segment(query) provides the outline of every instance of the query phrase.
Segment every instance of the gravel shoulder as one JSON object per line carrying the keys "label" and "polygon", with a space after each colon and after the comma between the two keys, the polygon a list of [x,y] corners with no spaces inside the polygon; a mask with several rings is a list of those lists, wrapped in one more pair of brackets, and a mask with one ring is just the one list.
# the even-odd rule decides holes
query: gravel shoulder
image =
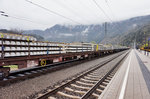
{"label": "gravel shoulder", "polygon": [[35,93],[47,88],[47,87],[52,86],[57,82],[59,82],[63,80],[73,76],[81,72],[86,70],[91,67],[95,65],[112,57],[120,53],[116,53],[116,54],[111,55],[101,58],[87,62],[64,69],[57,71],[44,75],[30,79],[27,79],[27,80],[12,84],[9,86],[7,86],[0,88],[0,99],[23,99],[24,97],[28,97],[33,94],[35,94]]}

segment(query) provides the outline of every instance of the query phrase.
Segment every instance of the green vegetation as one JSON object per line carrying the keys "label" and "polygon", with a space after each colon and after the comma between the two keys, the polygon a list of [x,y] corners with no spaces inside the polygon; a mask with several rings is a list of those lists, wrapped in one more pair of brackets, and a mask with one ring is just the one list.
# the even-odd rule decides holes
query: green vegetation
{"label": "green vegetation", "polygon": [[[137,28],[131,31],[126,35],[124,37],[123,36],[121,41],[120,44],[130,46],[132,46],[133,42],[136,42],[137,46],[138,47],[139,47],[145,44],[145,40],[146,38],[146,43],[150,37],[150,23],[148,24],[147,24],[139,28]],[[147,44],[148,46],[148,43]]]}

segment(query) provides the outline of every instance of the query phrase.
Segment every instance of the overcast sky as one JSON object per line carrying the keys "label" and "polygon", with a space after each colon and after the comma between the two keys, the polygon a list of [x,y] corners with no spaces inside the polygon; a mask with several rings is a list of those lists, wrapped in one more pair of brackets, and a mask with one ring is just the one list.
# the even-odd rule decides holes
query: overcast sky
{"label": "overcast sky", "polygon": [[110,18],[111,19],[108,19],[101,10],[97,7],[93,1],[94,0],[29,0],[36,4],[40,5],[48,9],[66,17],[71,19],[75,21],[76,22],[73,22],[64,18],[49,12],[24,0],[0,0],[0,11],[3,11],[11,17],[5,17],[0,15],[0,28],[13,29],[13,28],[24,29],[41,29],[43,30],[52,26],[56,24],[74,24],[74,25],[78,23],[83,24],[99,24],[103,22],[112,20],[115,21],[122,20],[137,16],[148,15],[150,14],[150,0],[95,0],[98,4]]}

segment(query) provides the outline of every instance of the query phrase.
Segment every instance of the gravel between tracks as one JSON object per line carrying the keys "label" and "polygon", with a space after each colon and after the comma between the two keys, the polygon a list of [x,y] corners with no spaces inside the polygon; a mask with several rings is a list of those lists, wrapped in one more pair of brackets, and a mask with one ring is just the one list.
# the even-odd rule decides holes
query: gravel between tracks
{"label": "gravel between tracks", "polygon": [[57,71],[44,75],[30,79],[16,83],[12,84],[9,86],[4,87],[0,88],[0,99],[25,99],[25,96],[27,99],[30,95],[35,94],[35,93],[47,88],[47,87],[52,86],[56,83],[56,82],[61,81],[68,78],[69,77],[70,77],[77,74],[78,73],[83,71],[101,62],[108,59],[109,58],[114,56],[117,54],[113,54],[113,55],[108,56],[94,60],[87,62],[71,67]]}

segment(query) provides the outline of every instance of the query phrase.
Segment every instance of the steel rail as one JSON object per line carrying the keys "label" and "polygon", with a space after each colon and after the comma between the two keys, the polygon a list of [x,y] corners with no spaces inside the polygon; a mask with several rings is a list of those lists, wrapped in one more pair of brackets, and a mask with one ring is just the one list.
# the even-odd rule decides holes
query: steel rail
{"label": "steel rail", "polygon": [[111,74],[114,70],[122,61],[128,54],[128,52],[119,62],[118,61],[116,65],[115,63],[115,66],[102,77],[91,89],[80,98],[81,99],[87,99],[96,89],[110,74],[110,72]]}
{"label": "steel rail", "polygon": [[[83,60],[74,59],[74,60],[67,61],[58,63],[55,63],[50,65],[35,67],[22,69],[17,71],[14,71],[10,72],[9,76],[8,77],[3,79],[4,80],[0,80],[0,86],[3,86],[8,84],[13,83],[17,81],[26,79],[27,78],[37,77],[37,76],[48,73],[58,70],[69,67],[71,63],[73,65],[81,63],[79,62]],[[27,73],[29,74],[26,74]]]}
{"label": "steel rail", "polygon": [[37,99],[46,99],[50,96],[55,94],[56,93],[60,90],[64,88],[70,84],[71,84],[81,78],[93,71],[94,71],[108,63],[112,61],[117,58],[117,57],[122,55],[123,54],[125,53],[122,53],[114,57],[109,59],[110,60],[105,61],[102,63],[96,65],[91,69],[80,75],[70,81],[69,81],[66,83],[56,88],[55,88],[49,92],[47,92],[41,96],[37,97]]}

